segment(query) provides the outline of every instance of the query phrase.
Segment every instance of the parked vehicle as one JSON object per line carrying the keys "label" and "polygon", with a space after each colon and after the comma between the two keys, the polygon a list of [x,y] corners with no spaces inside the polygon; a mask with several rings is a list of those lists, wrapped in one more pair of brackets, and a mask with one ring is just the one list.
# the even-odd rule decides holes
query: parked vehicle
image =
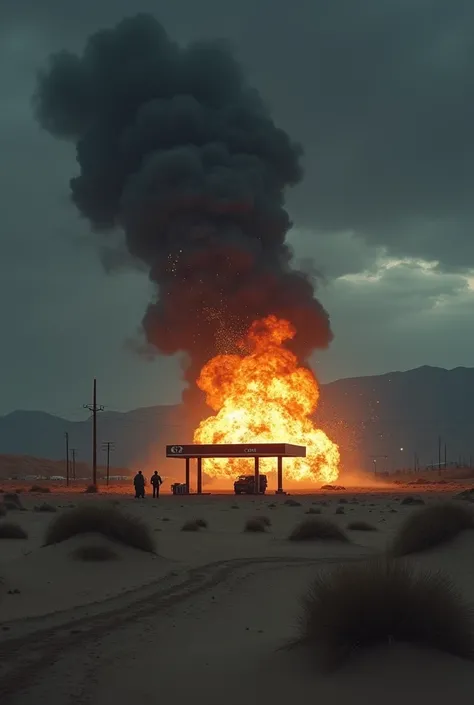
{"label": "parked vehicle", "polygon": [[[234,490],[235,494],[254,494],[255,484],[255,480],[254,475],[241,475],[234,483]],[[265,494],[267,487],[267,479],[266,475],[260,473],[259,478],[259,494]]]}

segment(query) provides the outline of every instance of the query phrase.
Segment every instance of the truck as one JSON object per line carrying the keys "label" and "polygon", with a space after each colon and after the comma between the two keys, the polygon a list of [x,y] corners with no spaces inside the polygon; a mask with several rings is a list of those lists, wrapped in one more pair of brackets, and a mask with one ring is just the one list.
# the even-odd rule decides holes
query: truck
{"label": "truck", "polygon": [[[234,483],[234,492],[236,495],[241,494],[254,494],[255,482],[254,475],[241,475]],[[267,488],[267,477],[263,474],[259,474],[259,493],[264,495]]]}

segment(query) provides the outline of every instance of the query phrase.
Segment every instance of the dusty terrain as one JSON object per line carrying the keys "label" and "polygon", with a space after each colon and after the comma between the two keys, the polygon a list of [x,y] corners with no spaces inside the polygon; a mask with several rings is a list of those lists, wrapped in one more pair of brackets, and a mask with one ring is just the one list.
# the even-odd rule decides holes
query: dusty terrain
{"label": "dusty terrain", "polygon": [[[15,480],[17,486],[29,487],[34,482],[38,481],[41,477],[50,479],[55,476],[66,477],[66,460],[53,460],[45,458],[26,455],[18,455],[0,454],[0,477],[3,482],[8,482],[8,478],[27,478]],[[74,469],[78,479],[76,483],[72,480],[73,465],[70,460],[70,473],[72,485],[84,484],[84,478],[91,478],[91,470],[88,463],[77,460]],[[130,476],[131,470],[124,468],[111,467],[109,468],[110,476]],[[106,476],[106,467],[98,464],[98,474],[100,478]]]}
{"label": "dusty terrain", "polygon": [[[140,500],[121,495],[94,496],[76,493],[40,495],[21,494],[25,511],[9,511],[6,519],[20,524],[28,533],[28,540],[1,539],[0,574],[3,580],[0,608],[0,696],[3,703],[65,705],[72,703],[130,705],[162,702],[182,705],[192,697],[209,705],[273,702],[304,701],[316,694],[334,703],[400,702],[415,703],[427,695],[432,705],[453,697],[457,703],[470,702],[474,678],[474,665],[452,657],[395,645],[361,654],[335,675],[322,675],[297,653],[279,649],[295,634],[300,598],[315,572],[335,563],[358,561],[383,551],[405,516],[417,509],[400,502],[408,494],[422,497],[426,503],[439,501],[440,487],[427,490],[412,487],[376,493],[360,492],[331,493],[292,497],[299,505],[287,506],[286,497],[180,496]],[[110,502],[147,522],[157,538],[157,556],[124,547],[116,547],[120,560],[87,564],[74,559],[71,554],[78,545],[107,544],[106,538],[80,536],[55,546],[43,547],[44,529],[57,514],[33,511],[43,500],[55,506],[59,513],[85,503]],[[474,534],[467,533],[454,542],[411,559],[420,567],[446,571],[468,599],[474,592]],[[350,531],[351,544],[289,542],[286,536],[307,511],[317,509],[343,527],[353,520],[367,520],[378,529],[372,532]],[[266,533],[249,534],[242,532],[246,518],[265,514],[272,524]],[[206,519],[209,527],[198,532],[181,532],[184,521],[198,517]],[[461,488],[448,486],[442,496],[450,495]]]}

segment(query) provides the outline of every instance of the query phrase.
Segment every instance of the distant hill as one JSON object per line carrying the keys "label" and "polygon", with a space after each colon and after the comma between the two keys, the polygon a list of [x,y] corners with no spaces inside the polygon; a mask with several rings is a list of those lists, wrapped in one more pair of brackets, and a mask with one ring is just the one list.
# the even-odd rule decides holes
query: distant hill
{"label": "distant hill", "polygon": [[[16,411],[0,418],[0,454],[17,455],[25,455],[58,460],[65,458],[65,432],[69,434],[69,449],[75,448],[78,462],[91,460],[92,423],[90,418],[77,422],[67,420],[40,411]],[[115,448],[111,454],[111,462],[114,466],[127,467],[148,462],[166,441],[168,434],[174,432],[174,414],[180,410],[179,406],[156,406],[123,413],[117,412],[103,412],[98,415],[98,462],[103,463],[105,459],[105,453],[102,449],[102,443],[109,441],[114,442]]]}
{"label": "distant hill", "polygon": [[[414,370],[390,373],[378,376],[344,379],[322,386],[317,421],[340,445],[344,463],[348,467],[358,466],[368,469],[374,466],[371,456],[389,456],[376,458],[378,470],[413,466],[416,452],[420,466],[438,463],[438,435],[442,440],[442,461],[446,444],[448,461],[469,460],[471,453],[474,462],[474,368],[458,368],[450,370],[425,366]],[[156,406],[125,412],[102,412],[98,418],[99,463],[103,463],[105,456],[100,448],[103,441],[113,441],[116,446],[110,461],[117,467],[162,466],[164,444],[191,441],[193,424],[179,406]],[[65,457],[64,433],[68,431],[70,447],[76,448],[78,461],[91,462],[91,421],[72,422],[40,411],[16,411],[0,418],[0,454],[26,455],[59,460]]]}
{"label": "distant hill", "polygon": [[385,464],[388,469],[413,466],[415,452],[421,466],[438,463],[438,438],[441,437],[441,460],[444,461],[444,445],[446,445],[448,463],[462,462],[468,464],[471,456],[474,463],[474,368],[456,368],[452,370],[426,366],[404,372],[394,372],[382,375],[339,380],[322,388],[320,412],[323,424],[334,425],[334,433],[347,457],[351,457],[366,466],[371,463],[370,456],[388,456],[387,460],[378,459],[379,467]]}

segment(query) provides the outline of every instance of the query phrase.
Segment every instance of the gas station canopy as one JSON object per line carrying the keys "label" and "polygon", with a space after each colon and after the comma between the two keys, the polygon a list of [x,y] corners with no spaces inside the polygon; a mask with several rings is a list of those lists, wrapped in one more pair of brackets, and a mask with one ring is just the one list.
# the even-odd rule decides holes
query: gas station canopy
{"label": "gas station canopy", "polygon": [[306,457],[306,447],[302,446],[285,443],[267,443],[263,444],[210,444],[166,445],[166,458],[221,458],[280,457]]}

